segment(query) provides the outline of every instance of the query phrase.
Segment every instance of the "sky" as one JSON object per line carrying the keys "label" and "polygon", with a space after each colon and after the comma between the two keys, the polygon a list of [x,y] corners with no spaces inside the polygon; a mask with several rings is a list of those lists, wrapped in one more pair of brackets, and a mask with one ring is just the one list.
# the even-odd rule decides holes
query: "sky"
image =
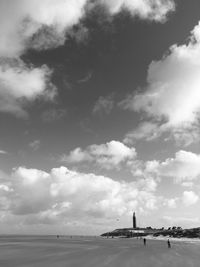
{"label": "sky", "polygon": [[0,0],[0,188],[0,234],[71,234],[96,235],[122,227],[132,227],[132,212],[136,212],[138,227],[161,227],[178,226],[189,228],[200,226],[200,58],[200,0],[42,0]]}

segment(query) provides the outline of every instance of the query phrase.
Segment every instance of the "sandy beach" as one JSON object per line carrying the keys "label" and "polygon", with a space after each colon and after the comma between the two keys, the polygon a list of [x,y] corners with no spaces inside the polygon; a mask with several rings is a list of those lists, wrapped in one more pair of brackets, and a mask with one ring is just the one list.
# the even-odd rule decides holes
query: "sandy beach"
{"label": "sandy beach", "polygon": [[58,240],[55,236],[41,237],[32,237],[8,236],[0,238],[0,266],[3,267],[52,267],[102,267],[106,266],[121,267],[161,267],[159,266],[166,267],[200,267],[200,243],[181,242],[171,241],[172,249],[167,249],[167,244],[165,240],[154,240],[148,239],[145,248],[141,239],[105,239],[97,237],[73,237],[73,238],[61,236]]}

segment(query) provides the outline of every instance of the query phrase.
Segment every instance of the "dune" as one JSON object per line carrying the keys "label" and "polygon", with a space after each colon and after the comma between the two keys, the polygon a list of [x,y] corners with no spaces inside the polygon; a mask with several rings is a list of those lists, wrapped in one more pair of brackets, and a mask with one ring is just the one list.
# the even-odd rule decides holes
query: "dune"
{"label": "dune", "polygon": [[171,249],[168,249],[166,240],[157,240],[147,239],[146,247],[143,244],[143,240],[137,239],[130,239],[120,238],[116,239],[112,238],[107,239],[91,237],[74,237],[72,238],[63,236],[58,239],[54,236],[44,237],[0,237],[0,266],[3,267],[73,267],[102,267],[106,266],[115,267],[166,267],[191,267],[200,267],[200,243],[181,242],[171,241]]}

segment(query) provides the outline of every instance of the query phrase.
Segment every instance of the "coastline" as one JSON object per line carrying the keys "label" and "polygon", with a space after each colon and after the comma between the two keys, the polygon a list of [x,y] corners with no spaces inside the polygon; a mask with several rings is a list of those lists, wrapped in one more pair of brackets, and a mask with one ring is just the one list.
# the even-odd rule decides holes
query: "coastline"
{"label": "coastline", "polygon": [[192,243],[199,243],[200,245],[200,238],[188,238],[184,237],[184,238],[182,237],[178,238],[167,236],[158,236],[156,237],[152,235],[149,235],[145,237],[146,239],[151,240],[166,241],[169,239],[169,240],[173,242],[173,241],[176,242]]}

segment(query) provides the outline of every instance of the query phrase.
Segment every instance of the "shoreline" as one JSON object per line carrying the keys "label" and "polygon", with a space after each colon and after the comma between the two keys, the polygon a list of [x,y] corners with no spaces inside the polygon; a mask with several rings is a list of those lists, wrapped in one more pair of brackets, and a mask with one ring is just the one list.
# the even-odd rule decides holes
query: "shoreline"
{"label": "shoreline", "polygon": [[[22,238],[26,238],[24,239],[32,238],[37,240],[38,239],[44,238],[45,239],[60,240],[58,239],[64,240],[73,239],[71,240],[77,239],[84,240],[85,238],[94,239],[104,239],[106,240],[107,238],[101,236],[95,235],[97,236],[90,235],[92,236],[84,235],[59,235],[59,238],[57,238],[57,235],[33,235],[35,234],[30,235],[22,234],[24,235],[20,235],[14,234],[16,235],[10,234],[1,234],[0,236],[0,240],[3,239],[10,239],[15,238],[13,239]],[[164,236],[160,236],[146,235],[148,236],[138,237],[142,239],[145,238],[148,240],[163,241],[167,241],[168,239],[172,242],[178,242],[191,243],[195,243],[200,244],[200,238],[195,238],[179,237],[181,238],[176,237]],[[128,239],[126,238],[118,236],[120,237],[112,237],[114,238],[109,237],[109,241],[111,238],[112,240],[119,239]],[[137,239],[137,237],[131,237],[133,238],[128,238],[129,239]]]}
{"label": "shoreline", "polygon": [[200,245],[200,238],[193,238],[181,237],[179,238],[167,236],[161,236],[155,237],[151,235],[149,235],[145,237],[146,239],[151,240],[167,241],[169,239],[171,241],[177,242],[192,243],[199,243]]}
{"label": "shoreline", "polygon": [[[181,243],[181,242],[193,244],[200,244],[200,238],[195,238],[179,237],[181,238],[166,236],[158,236],[156,237],[152,235],[148,235],[146,236],[142,236],[137,238],[137,237],[126,238],[124,237],[118,237],[108,238],[110,240],[111,238],[112,240],[119,239],[130,239],[128,240],[134,239],[134,240],[146,238],[147,240],[160,241],[165,241],[167,242],[168,238],[170,242],[177,242]],[[106,240],[107,238],[103,238],[105,237],[102,238]]]}

